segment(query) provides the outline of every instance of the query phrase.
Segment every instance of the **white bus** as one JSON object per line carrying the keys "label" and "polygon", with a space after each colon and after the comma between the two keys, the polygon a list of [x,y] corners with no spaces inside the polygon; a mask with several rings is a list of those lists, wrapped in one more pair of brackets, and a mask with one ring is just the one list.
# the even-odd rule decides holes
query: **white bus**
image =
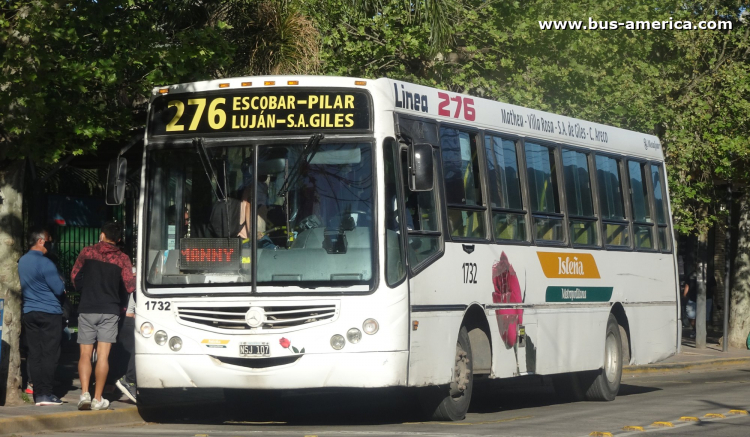
{"label": "white bus", "polygon": [[154,88],[150,107],[143,160],[138,248],[136,361],[139,390],[183,387],[245,389],[420,387],[420,400],[435,419],[461,420],[469,407],[474,377],[507,378],[523,375],[551,375],[557,389],[590,400],[613,400],[619,389],[622,365],[652,363],[674,355],[678,346],[678,294],[673,237],[662,150],[657,137],[516,106],[389,79],[272,76],[225,79]]}

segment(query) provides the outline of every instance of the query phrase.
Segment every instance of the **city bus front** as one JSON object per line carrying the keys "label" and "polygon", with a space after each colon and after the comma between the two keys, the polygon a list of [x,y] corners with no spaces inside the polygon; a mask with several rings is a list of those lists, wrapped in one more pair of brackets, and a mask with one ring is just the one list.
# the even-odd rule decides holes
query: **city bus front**
{"label": "city bus front", "polygon": [[373,100],[365,85],[345,84],[338,78],[309,78],[310,85],[289,86],[284,78],[253,78],[194,83],[155,90],[151,104],[144,161],[139,242],[136,361],[138,388],[203,387],[262,389],[288,389],[318,387],[378,387],[406,385],[408,313],[406,290],[380,286],[383,267],[378,216],[378,144],[374,129]]}

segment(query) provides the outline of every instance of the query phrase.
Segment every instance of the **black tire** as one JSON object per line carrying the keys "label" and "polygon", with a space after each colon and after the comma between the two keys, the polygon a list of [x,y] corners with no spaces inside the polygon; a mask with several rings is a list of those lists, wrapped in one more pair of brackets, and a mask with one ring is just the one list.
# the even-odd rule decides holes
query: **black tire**
{"label": "black tire", "polygon": [[470,404],[473,387],[473,367],[470,341],[466,327],[462,326],[459,332],[456,348],[456,360],[454,368],[453,382],[449,386],[427,387],[420,392],[420,401],[424,411],[432,420],[447,421],[458,421],[464,419]]}
{"label": "black tire", "polygon": [[595,379],[588,387],[585,394],[586,399],[590,401],[613,401],[618,393],[621,381],[623,362],[622,342],[620,332],[620,328],[614,315],[610,314],[608,320],[605,338],[604,364],[603,368],[599,370]]}

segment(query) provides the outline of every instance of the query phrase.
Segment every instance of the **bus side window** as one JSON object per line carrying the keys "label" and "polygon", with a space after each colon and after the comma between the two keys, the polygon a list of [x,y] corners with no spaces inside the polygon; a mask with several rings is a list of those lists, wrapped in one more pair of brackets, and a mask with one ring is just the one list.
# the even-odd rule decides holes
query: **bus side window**
{"label": "bus side window", "polygon": [[442,236],[439,225],[435,198],[437,190],[414,192],[410,191],[408,185],[408,165],[407,150],[402,150],[401,157],[402,177],[405,209],[404,214],[406,227],[408,234],[407,254],[411,268],[414,268],[441,250]]}
{"label": "bus side window", "polygon": [[651,171],[652,183],[658,229],[659,248],[664,252],[671,252],[671,234],[669,231],[669,219],[667,204],[665,197],[664,185],[664,179],[661,165],[651,164]]}
{"label": "bus side window", "polygon": [[648,250],[655,249],[653,231],[653,217],[651,213],[647,183],[647,171],[646,164],[631,160],[627,161],[630,185],[630,192],[634,227],[633,231],[636,249],[643,249]]}
{"label": "bus side window", "polygon": [[568,211],[570,238],[574,246],[594,246],[599,245],[598,232],[598,220],[594,210],[588,154],[563,148],[562,152],[563,172]]}
{"label": "bus side window", "polygon": [[496,240],[527,241],[526,224],[526,214],[522,201],[516,142],[491,135],[485,135],[485,147],[487,160],[490,200],[492,211],[492,227]]}
{"label": "bus side window", "polygon": [[440,128],[440,139],[447,208],[448,208],[448,226],[450,235],[454,237],[477,238],[485,238],[486,234],[484,221],[486,205],[482,197],[480,181],[479,161],[476,135],[452,128]]}
{"label": "bus side window", "polygon": [[604,231],[605,245],[611,247],[630,248],[630,238],[629,223],[626,216],[623,199],[619,160],[608,156],[596,155],[596,162],[599,196]]}
{"label": "bus side window", "polygon": [[526,141],[525,148],[528,184],[530,197],[530,204],[533,216],[534,235],[536,240],[555,242],[564,242],[564,219],[560,205],[556,163],[554,153],[554,148],[544,146]]}

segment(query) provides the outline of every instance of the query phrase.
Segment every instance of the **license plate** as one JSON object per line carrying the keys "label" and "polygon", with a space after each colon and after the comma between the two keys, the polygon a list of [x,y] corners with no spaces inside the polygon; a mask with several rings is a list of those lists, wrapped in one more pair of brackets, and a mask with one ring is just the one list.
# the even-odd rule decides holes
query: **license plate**
{"label": "license plate", "polygon": [[270,356],[270,348],[268,343],[241,343],[239,346],[239,354],[242,356],[247,356],[266,357]]}

